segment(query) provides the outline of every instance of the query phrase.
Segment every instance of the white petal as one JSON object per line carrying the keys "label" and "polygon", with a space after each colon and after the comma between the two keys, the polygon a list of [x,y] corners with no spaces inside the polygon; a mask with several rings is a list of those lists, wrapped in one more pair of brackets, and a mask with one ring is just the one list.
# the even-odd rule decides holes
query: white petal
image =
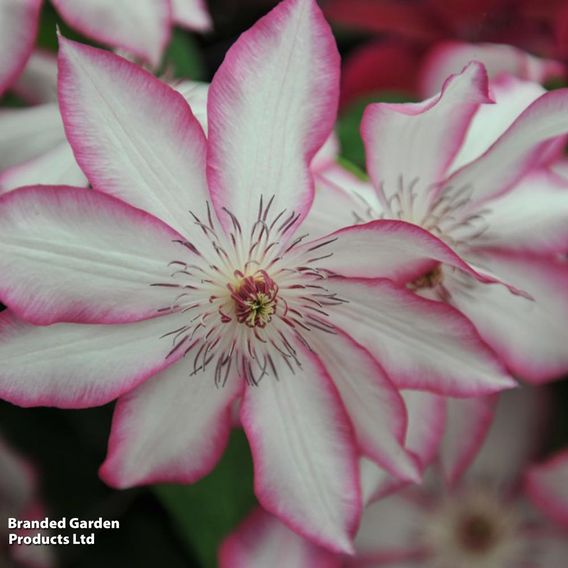
{"label": "white petal", "polygon": [[72,150],[67,141],[63,141],[45,153],[22,164],[7,169],[0,176],[0,192],[7,191],[20,187],[39,184],[50,185],[68,185],[78,187],[84,187],[88,185],[87,179],[75,160]]}
{"label": "white petal", "polygon": [[425,392],[406,390],[401,392],[407,408],[409,423],[405,446],[415,454],[424,470],[430,465],[437,456],[446,430],[447,418],[447,404],[448,398]]}
{"label": "white petal", "polygon": [[[477,63],[471,63],[461,73],[448,78],[440,95],[423,102],[402,104],[378,103],[369,105],[364,114],[361,129],[366,151],[367,168],[375,187],[380,193],[383,205],[388,210],[390,204],[396,209],[401,208],[407,219],[414,217],[419,221],[424,213],[435,184],[443,179],[465,136],[473,114],[481,103],[489,102],[487,91],[487,77],[483,66]],[[398,201],[392,201],[397,192],[401,194]]]}
{"label": "white petal", "polygon": [[568,89],[560,89],[543,94],[526,108],[500,137],[483,155],[455,172],[447,181],[447,186],[457,191],[469,188],[469,203],[461,209],[462,218],[476,210],[489,199],[502,194],[512,187],[518,180],[540,161],[550,147],[550,143],[555,138],[568,132]]}
{"label": "white petal", "polygon": [[0,0],[0,95],[4,93],[16,79],[23,69],[27,60],[31,53],[33,48],[38,26],[39,15],[41,6],[41,0]]}
{"label": "white petal", "polygon": [[144,60],[154,66],[158,66],[163,51],[170,37],[171,11],[169,0],[107,0],[83,0],[79,3],[74,0],[53,0],[54,6],[69,25],[75,28],[86,36],[104,44],[124,50]]}
{"label": "white petal", "polygon": [[480,285],[469,279],[464,283],[463,279],[455,280],[450,273],[444,282],[454,305],[474,323],[484,339],[488,342],[516,375],[532,382],[540,383],[562,376],[568,369],[568,353],[566,346],[568,339],[566,324],[568,317],[568,303],[566,295],[568,284],[568,266],[567,262],[526,254],[499,253],[486,251],[479,260],[494,273],[528,292],[534,300],[512,295],[504,287]]}
{"label": "white petal", "polygon": [[316,189],[313,204],[302,225],[302,231],[306,231],[312,239],[323,236],[346,226],[378,217],[382,208],[374,190],[370,183],[363,181],[339,165],[334,165],[316,174]]}
{"label": "white petal", "polygon": [[255,221],[261,194],[267,202],[274,195],[273,212],[279,213],[283,210],[304,217],[313,199],[313,182],[308,167],[313,157],[331,133],[335,118],[339,89],[339,58],[333,35],[314,0],[289,0],[280,4],[240,37],[228,52],[211,85],[208,104],[209,128],[208,177],[217,214],[229,224],[230,218],[221,210],[225,207],[238,217],[243,226],[250,227]]}
{"label": "white petal", "polygon": [[432,96],[438,92],[449,75],[458,72],[471,61],[478,61],[483,63],[492,82],[498,81],[505,73],[515,77],[541,83],[554,76],[561,76],[563,72],[562,65],[558,62],[538,58],[511,45],[490,43],[467,43],[456,41],[439,41],[423,60],[420,83],[420,90],[423,96]]}
{"label": "white petal", "polygon": [[11,89],[30,104],[38,104],[57,101],[57,59],[54,53],[37,49],[33,52],[28,61],[24,70]]}
{"label": "white petal", "polygon": [[264,508],[277,516],[292,528],[322,546],[340,552],[350,552],[352,548],[351,540],[360,514],[360,495],[354,442],[348,418],[330,379],[317,359],[298,342],[297,347],[303,367],[293,373],[280,357],[273,359],[278,378],[271,371],[258,385],[247,388],[241,411],[241,419],[252,449],[255,472],[255,488],[258,499]]}
{"label": "white petal", "polygon": [[230,405],[235,396],[241,392],[243,384],[237,376],[221,387],[217,386],[212,372],[207,371],[192,375],[191,364],[183,358],[176,363],[153,377],[134,390],[120,398],[115,410],[107,458],[101,469],[102,478],[113,486],[122,488],[136,485],[156,483],[193,483],[211,471],[224,451],[231,427]]}
{"label": "white petal", "polygon": [[491,95],[496,104],[481,105],[476,112],[470,124],[464,141],[458,154],[452,164],[450,169],[451,173],[482,155],[511,125],[520,114],[533,102],[546,91],[540,84],[530,81],[524,81],[508,75],[504,75],[491,82]]}
{"label": "white petal", "polygon": [[175,241],[180,238],[172,229],[149,215],[109,196],[87,189],[60,187],[38,186],[25,188],[6,193],[0,199],[0,295],[3,301],[24,318],[38,324],[46,324],[58,321],[77,321],[101,323],[133,321],[157,316],[160,308],[168,308],[180,292],[178,288],[154,284],[173,284],[171,262],[192,253]]}
{"label": "white petal", "polygon": [[343,279],[329,279],[326,287],[348,302],[334,308],[331,314],[331,321],[372,352],[399,388],[409,388],[456,396],[466,396],[486,394],[508,388],[515,384],[497,360],[481,340],[472,325],[454,309],[440,302],[426,300],[385,280]]}
{"label": "white petal", "polygon": [[79,164],[95,188],[115,196],[158,217],[186,236],[190,229],[196,237],[200,231],[195,230],[189,211],[205,216],[207,193],[205,174],[205,160],[206,144],[203,131],[181,95],[139,67],[111,53],[85,46],[60,38],[60,62],[59,93],[61,110],[67,134]]}
{"label": "white petal", "polygon": [[416,464],[403,447],[407,424],[406,410],[402,399],[378,363],[371,354],[338,329],[335,334],[310,334],[310,344],[321,360],[335,384],[352,422],[357,440],[364,454],[371,458],[394,475],[408,481],[418,482],[420,477]]}
{"label": "white petal", "polygon": [[183,81],[173,86],[176,90],[181,94],[189,105],[194,116],[199,122],[206,135],[208,131],[207,102],[209,87],[209,83],[194,81]]}
{"label": "white petal", "polygon": [[440,450],[440,465],[443,475],[450,485],[456,483],[475,458],[485,440],[493,418],[494,401],[493,397],[480,397],[468,399],[458,399],[446,398],[447,413],[445,433]]}
{"label": "white petal", "polygon": [[84,408],[104,404],[130,390],[160,370],[175,362],[176,356],[166,357],[172,348],[171,338],[162,336],[179,328],[187,317],[167,316],[130,324],[112,325],[56,324],[49,326],[34,326],[20,321],[7,310],[0,314],[0,356],[3,363],[0,373],[0,394],[5,400],[21,406],[54,406],[64,408]]}
{"label": "white petal", "polygon": [[526,489],[533,503],[552,520],[568,528],[568,451],[564,450],[542,464],[532,467],[527,474],[526,483]]}
{"label": "white petal", "polygon": [[[356,550],[358,559],[389,559],[402,561],[405,556],[411,558],[421,546],[416,540],[416,534],[426,521],[426,512],[405,493],[399,495],[394,495],[372,504],[365,510],[356,539]],[[387,566],[391,566],[390,562]]]}
{"label": "white petal", "polygon": [[482,218],[488,228],[480,238],[476,240],[475,245],[536,252],[565,252],[568,248],[568,180],[545,170],[538,170],[528,174],[510,191],[501,197],[493,200]]}

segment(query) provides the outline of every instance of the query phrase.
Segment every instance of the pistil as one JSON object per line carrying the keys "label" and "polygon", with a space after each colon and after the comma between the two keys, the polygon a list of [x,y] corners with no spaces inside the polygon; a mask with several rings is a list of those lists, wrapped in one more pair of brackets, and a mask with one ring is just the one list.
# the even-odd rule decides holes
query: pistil
{"label": "pistil", "polygon": [[228,287],[235,305],[236,318],[239,323],[243,323],[250,328],[258,327],[263,328],[272,320],[272,316],[276,313],[276,309],[278,302],[278,287],[275,283],[265,271],[258,271],[254,275],[246,276],[239,271],[234,274],[239,279],[235,287],[229,283]]}

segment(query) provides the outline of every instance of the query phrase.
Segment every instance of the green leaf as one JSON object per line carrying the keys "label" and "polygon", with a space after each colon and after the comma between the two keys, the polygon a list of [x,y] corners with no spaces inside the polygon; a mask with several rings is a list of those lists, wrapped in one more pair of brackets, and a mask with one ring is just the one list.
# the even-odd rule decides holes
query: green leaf
{"label": "green leaf", "polygon": [[204,568],[215,568],[217,564],[217,552],[222,541],[236,526],[252,508],[256,502],[253,491],[253,468],[248,443],[242,431],[235,430],[231,435],[229,444],[221,460],[212,473],[202,480],[190,486],[174,485],[162,485],[154,487],[157,495],[174,520],[179,534],[190,550],[199,560]]}
{"label": "green leaf", "polygon": [[26,106],[25,102],[14,93],[8,92],[3,95],[0,99],[0,106],[5,107],[24,107]]}
{"label": "green leaf", "polygon": [[205,67],[202,58],[200,49],[194,37],[187,32],[178,29],[174,29],[170,43],[164,55],[162,66],[162,72],[168,73],[172,73],[175,78],[186,78],[194,80],[206,80],[206,74]]}
{"label": "green leaf", "polygon": [[370,104],[376,102],[409,102],[408,97],[395,93],[379,93],[368,96],[361,97],[346,108],[340,115],[337,125],[337,133],[339,137],[341,148],[341,156],[356,166],[361,169],[365,169],[365,155],[363,143],[360,134],[360,125],[364,110]]}
{"label": "green leaf", "polygon": [[568,87],[568,81],[562,77],[558,76],[552,78],[545,81],[544,86],[547,90],[555,90]]}

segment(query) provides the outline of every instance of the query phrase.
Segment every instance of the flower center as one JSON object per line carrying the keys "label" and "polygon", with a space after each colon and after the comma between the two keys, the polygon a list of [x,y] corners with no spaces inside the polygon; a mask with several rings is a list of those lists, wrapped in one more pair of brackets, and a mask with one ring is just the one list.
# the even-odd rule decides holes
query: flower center
{"label": "flower center", "polygon": [[441,284],[443,280],[443,275],[442,266],[438,265],[433,269],[417,278],[412,282],[408,284],[408,288],[415,291],[420,290],[427,288],[429,289],[434,288]]}
{"label": "flower center", "polygon": [[183,313],[187,315],[187,323],[161,336],[173,342],[167,357],[177,354],[192,358],[190,374],[195,374],[210,368],[216,383],[223,386],[232,374],[256,385],[266,374],[278,378],[279,363],[283,361],[288,368],[302,367],[297,345],[310,349],[311,334],[336,333],[330,314],[334,307],[347,302],[327,287],[334,274],[318,267],[318,262],[332,254],[328,249],[334,240],[309,242],[306,235],[291,237],[299,216],[293,212],[270,213],[274,198],[266,201],[261,197],[256,220],[248,227],[241,224],[235,215],[226,209],[233,225],[225,230],[220,228],[208,205],[206,218],[202,219],[192,213],[199,239],[192,242],[184,240],[177,241],[185,253],[168,264],[172,271],[169,280],[151,284],[167,288],[172,294],[171,303],[159,307],[159,313]]}
{"label": "flower center", "polygon": [[431,553],[431,566],[437,568],[506,568],[516,563],[524,554],[524,540],[521,533],[523,519],[514,503],[504,503],[497,494],[484,487],[472,487],[458,495],[450,496],[437,508],[432,511],[429,521],[425,526],[423,535],[424,543]]}
{"label": "flower center", "polygon": [[265,271],[259,271],[251,276],[245,276],[238,271],[236,275],[240,278],[236,286],[228,285],[235,307],[237,321],[251,328],[259,327],[263,328],[272,320],[272,316],[276,313],[276,309],[278,302],[278,286]]}
{"label": "flower center", "polygon": [[490,519],[479,514],[474,514],[464,517],[457,527],[457,538],[463,548],[473,553],[483,553],[489,550],[499,539],[499,532],[494,524]]}
{"label": "flower center", "polygon": [[366,203],[354,211],[356,222],[366,222],[373,219],[397,219],[415,224],[430,232],[454,248],[469,247],[472,242],[482,238],[489,228],[485,215],[491,210],[486,208],[482,209],[472,203],[473,187],[469,185],[460,187],[443,186],[438,184],[424,186],[419,178],[408,180],[401,175],[398,181],[398,186],[387,193],[381,188],[379,192],[382,196],[379,206]]}

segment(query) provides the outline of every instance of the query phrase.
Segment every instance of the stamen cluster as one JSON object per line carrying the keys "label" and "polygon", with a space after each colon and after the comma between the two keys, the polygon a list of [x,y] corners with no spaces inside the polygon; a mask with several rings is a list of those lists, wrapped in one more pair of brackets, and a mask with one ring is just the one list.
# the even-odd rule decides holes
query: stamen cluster
{"label": "stamen cluster", "polygon": [[441,507],[434,510],[422,534],[423,541],[432,555],[432,565],[436,568],[506,568],[519,559],[522,553],[521,516],[512,503],[503,503],[497,495],[483,487],[471,487],[463,494],[456,494],[444,501]]}
{"label": "stamen cluster", "polygon": [[327,309],[345,302],[326,288],[326,280],[334,276],[329,271],[318,269],[317,262],[332,255],[316,252],[332,243],[334,239],[310,247],[305,241],[307,234],[291,239],[300,215],[293,213],[286,216],[284,211],[272,216],[273,197],[265,204],[261,197],[257,217],[250,230],[246,233],[238,218],[225,208],[231,224],[231,231],[224,231],[216,225],[209,206],[205,222],[192,212],[192,219],[206,238],[200,245],[187,241],[178,242],[191,259],[175,259],[169,265],[177,269],[171,274],[171,281],[153,285],[180,289],[171,305],[159,308],[161,312],[188,312],[187,324],[166,334],[173,342],[169,357],[183,349],[183,356],[193,355],[192,375],[213,365],[216,384],[225,384],[232,371],[254,385],[268,373],[278,378],[276,357],[282,358],[291,370],[301,365],[295,345],[299,341],[311,351],[310,335],[313,331],[335,333]]}

